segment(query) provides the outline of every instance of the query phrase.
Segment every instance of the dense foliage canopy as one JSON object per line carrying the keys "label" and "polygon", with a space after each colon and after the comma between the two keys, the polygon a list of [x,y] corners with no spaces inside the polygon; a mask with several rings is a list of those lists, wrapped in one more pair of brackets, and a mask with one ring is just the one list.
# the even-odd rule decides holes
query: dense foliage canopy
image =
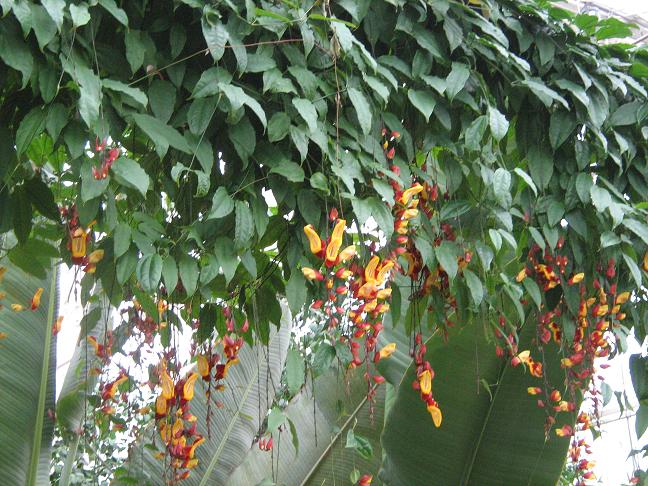
{"label": "dense foliage canopy", "polygon": [[[0,387],[7,378],[34,384],[42,397],[25,429],[38,431],[24,457],[33,477],[14,477],[34,485],[42,443],[48,457],[50,431],[42,433],[46,398],[53,399],[48,359],[34,378],[33,369],[2,357],[18,337],[27,306],[8,286],[21,270],[49,285],[55,261],[73,265],[81,282],[81,301],[93,307],[87,311],[70,384],[56,407],[64,437],[78,446],[84,405],[89,399],[103,417],[99,434],[115,434],[125,423],[112,418],[149,405],[148,424],[156,426],[166,448],[156,460],[145,420],[128,465],[120,471],[123,481],[145,478],[155,484],[192,470],[187,482],[273,479],[299,485],[327,473],[321,460],[338,444],[343,431],[349,453],[385,484],[429,484],[430,473],[444,479],[439,484],[555,483],[574,433],[589,428],[589,418],[577,413],[595,372],[594,358],[617,354],[632,330],[640,343],[647,336],[646,295],[643,287],[648,265],[648,50],[611,40],[629,35],[629,27],[617,20],[567,12],[547,1],[0,0],[0,233],[4,266],[13,267],[2,289],[8,292],[0,312]],[[138,386],[126,369],[109,368],[111,343],[115,352],[126,338],[107,333],[106,305],[123,308],[122,334],[137,335],[149,346],[159,334],[161,365],[149,371],[155,396],[143,395],[115,415],[118,399]],[[295,440],[290,447],[313,467],[284,469],[268,464],[268,440],[288,430]],[[51,308],[42,340],[24,337],[20,346],[35,345],[35,369],[52,347],[56,312]],[[339,369],[359,395],[336,392],[350,416],[337,417],[330,372]],[[642,403],[638,434],[648,426],[645,362],[637,357],[635,387]],[[173,433],[201,443],[182,456],[171,435],[170,409],[187,419]],[[329,448],[305,438],[312,435],[309,411],[333,431]],[[190,357],[181,357],[179,331],[184,321],[193,327]],[[223,403],[210,395],[219,380],[241,384]],[[0,470],[15,469],[13,445],[0,443]],[[98,391],[92,398],[87,369],[103,370]],[[349,460],[343,481],[361,480],[355,460]],[[198,422],[192,432],[187,418],[191,401]],[[364,413],[363,434],[354,435],[355,420]],[[149,373],[139,351],[131,355]],[[509,464],[512,453],[521,457],[518,465]],[[253,440],[265,451],[249,451]]]}

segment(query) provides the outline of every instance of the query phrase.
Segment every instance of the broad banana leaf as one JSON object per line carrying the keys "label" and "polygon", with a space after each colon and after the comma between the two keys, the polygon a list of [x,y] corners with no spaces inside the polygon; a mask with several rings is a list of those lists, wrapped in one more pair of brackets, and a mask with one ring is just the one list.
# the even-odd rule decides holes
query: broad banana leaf
{"label": "broad banana leaf", "polygon": [[[0,314],[0,332],[6,333],[6,338],[0,341],[0,474],[2,484],[13,485],[49,485],[49,471],[52,439],[54,424],[55,394],[56,344],[51,332],[57,311],[57,268],[52,266],[45,279],[31,276],[4,260],[0,263],[7,268],[0,290],[6,294],[1,303]],[[35,311],[29,308],[37,288],[44,288],[39,307]],[[19,304],[26,307],[22,312],[13,312],[10,304]]]}
{"label": "broad banana leaf", "polygon": [[[293,486],[302,485],[350,484],[349,476],[355,467],[361,474],[377,472],[381,461],[380,437],[384,416],[384,385],[378,388],[373,416],[369,410],[369,404],[366,398],[367,386],[360,370],[356,370],[347,382],[343,376],[325,375],[316,380],[314,386],[316,394],[312,394],[313,388],[309,386],[288,405],[284,412],[293,423],[297,433],[298,449],[294,448],[292,433],[288,427],[281,434],[280,442],[274,439],[274,454],[262,451],[254,446],[249,450],[243,462],[234,472],[227,483],[232,486],[255,485],[272,478],[274,483]],[[355,434],[368,439],[373,449],[372,457],[366,460],[354,450],[345,447],[347,432],[353,428]],[[340,416],[340,407],[347,413]],[[275,461],[273,477],[272,460]]]}
{"label": "broad banana leaf", "polygon": [[87,397],[96,382],[95,374],[88,373],[95,357],[93,348],[87,341],[87,337],[93,336],[99,343],[103,342],[107,330],[112,329],[111,307],[105,296],[101,292],[101,285],[97,283],[92,301],[87,304],[87,308],[81,321],[81,327],[76,346],[65,377],[57,403],[57,420],[64,433],[77,436],[84,418],[85,402]]}
{"label": "broad banana leaf", "polygon": [[96,376],[89,372],[95,357],[93,348],[87,341],[87,337],[92,336],[99,342],[103,342],[107,331],[112,328],[111,312],[112,308],[106,296],[102,294],[101,284],[97,281],[94,290],[94,297],[87,305],[81,323],[79,337],[62,386],[56,405],[56,418],[68,445],[68,451],[59,485],[65,486],[69,484],[70,475],[76,460],[78,445],[81,437],[86,401],[96,383]]}
{"label": "broad banana leaf", "polygon": [[[236,467],[240,464],[253,441],[272,399],[281,377],[290,340],[291,318],[287,307],[283,306],[282,322],[279,330],[272,333],[267,347],[244,345],[239,354],[239,363],[230,368],[225,384],[225,391],[215,393],[216,398],[224,404],[223,408],[211,407],[211,437],[207,437],[206,422],[207,415],[206,388],[200,379],[196,385],[194,398],[191,403],[191,412],[198,417],[199,430],[205,434],[206,441],[195,452],[200,463],[183,482],[184,486],[229,485],[228,478]],[[154,427],[149,427],[130,455],[127,466],[128,478],[116,479],[115,484],[132,484],[132,478],[140,485],[165,485],[164,461],[154,458],[155,451],[146,446],[154,439],[160,445],[159,437]]]}
{"label": "broad banana leaf", "polygon": [[[416,371],[410,365],[398,390],[398,395],[387,417],[382,442],[385,455],[380,477],[387,485],[507,485],[518,484],[543,486],[556,483],[563,467],[569,440],[557,437],[552,430],[546,441],[544,429],[545,413],[526,392],[528,386],[543,386],[543,381],[533,377],[520,368],[512,368],[496,357],[493,345],[486,342],[483,331],[479,326],[471,325],[451,335],[448,344],[437,333],[427,341],[427,357],[436,373],[433,385],[434,396],[440,404],[444,417],[440,428],[435,428],[423,402],[411,385]],[[564,378],[557,353],[549,350],[544,356],[545,370],[551,383],[561,385]],[[534,326],[530,325],[522,331],[520,349],[528,349],[535,334]],[[483,383],[491,384],[489,393]]]}

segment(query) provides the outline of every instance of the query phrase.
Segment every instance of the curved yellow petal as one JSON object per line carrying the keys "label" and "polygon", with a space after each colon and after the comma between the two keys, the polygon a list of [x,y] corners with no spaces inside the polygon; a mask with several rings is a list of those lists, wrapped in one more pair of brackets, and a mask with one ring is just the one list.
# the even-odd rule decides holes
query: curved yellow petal
{"label": "curved yellow petal", "polygon": [[161,377],[162,395],[166,400],[173,398],[174,394],[174,385],[173,381],[166,370],[163,370]]}
{"label": "curved yellow petal", "polygon": [[378,256],[374,255],[366,266],[365,269],[365,280],[368,282],[374,282],[376,279],[376,271],[380,260]]}
{"label": "curved yellow petal", "polygon": [[322,247],[322,243],[320,238],[313,226],[310,224],[304,227],[304,231],[309,241],[310,249],[313,254],[317,254],[321,251]]}
{"label": "curved yellow petal", "polygon": [[194,395],[194,389],[195,383],[199,375],[198,373],[192,373],[186,381],[183,387],[183,398],[188,401],[192,400]]}
{"label": "curved yellow petal", "polygon": [[418,379],[420,387],[421,393],[425,395],[431,394],[432,379],[430,370],[425,370],[419,375]]}
{"label": "curved yellow petal", "polygon": [[442,413],[438,406],[433,405],[429,405],[428,404],[427,409],[431,416],[434,424],[437,428],[441,426],[442,420]]}

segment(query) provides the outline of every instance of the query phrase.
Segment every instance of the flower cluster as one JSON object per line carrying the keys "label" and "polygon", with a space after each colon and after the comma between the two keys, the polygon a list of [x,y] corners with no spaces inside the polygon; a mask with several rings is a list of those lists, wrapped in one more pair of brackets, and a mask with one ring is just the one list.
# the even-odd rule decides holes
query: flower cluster
{"label": "flower cluster", "polygon": [[198,466],[198,460],[195,456],[196,450],[205,440],[203,436],[197,432],[197,417],[190,413],[190,404],[194,396],[195,381],[199,378],[199,373],[194,372],[185,378],[179,378],[174,381],[168,371],[166,361],[162,360],[159,365],[159,379],[161,390],[155,401],[155,418],[162,441],[165,446],[165,451],[160,451],[156,456],[161,459],[169,455],[171,459],[170,466],[174,472],[173,480],[177,481],[185,479],[189,476],[190,470]]}
{"label": "flower cluster", "polygon": [[77,209],[75,203],[69,207],[64,207],[60,209],[61,215],[66,219],[66,223],[68,236],[67,247],[71,255],[71,260],[74,265],[82,266],[85,273],[94,273],[96,269],[96,264],[101,261],[104,255],[104,250],[100,249],[95,250],[88,254],[88,247],[92,241],[92,235],[91,228],[94,224],[94,221],[86,228],[81,226]]}
{"label": "flower cluster", "polygon": [[100,143],[97,138],[95,145],[95,151],[97,158],[101,161],[101,165],[97,167],[93,165],[92,172],[94,179],[99,180],[106,179],[110,169],[115,160],[119,157],[120,153],[119,149],[115,147],[107,149],[105,139]]}

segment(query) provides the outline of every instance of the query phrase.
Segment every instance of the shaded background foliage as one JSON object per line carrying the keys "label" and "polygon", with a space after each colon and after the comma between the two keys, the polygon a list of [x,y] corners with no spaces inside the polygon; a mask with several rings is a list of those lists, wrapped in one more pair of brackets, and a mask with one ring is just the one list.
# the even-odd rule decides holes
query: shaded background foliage
{"label": "shaded background foliage", "polygon": [[[201,318],[202,337],[216,327],[217,299],[229,300],[258,323],[257,337],[268,343],[271,323],[281,319],[280,295],[285,295],[293,312],[314,297],[297,269],[311,258],[301,228],[308,223],[327,235],[326,213],[335,205],[347,219],[363,223],[372,216],[387,237],[393,232],[393,218],[382,201],[394,202],[388,180],[437,182],[441,196],[432,219],[421,218],[414,243],[429,266],[470,250],[477,254],[467,274],[451,279],[452,291],[460,304],[454,320],[461,324],[488,321],[503,313],[521,322],[552,296],[533,292],[513,280],[531,244],[554,248],[562,235],[572,266],[590,273],[613,257],[620,263],[619,290],[640,289],[645,275],[640,261],[648,245],[647,213],[648,187],[646,78],[648,51],[629,45],[599,42],[627,35],[629,27],[615,20],[572,14],[543,1],[481,3],[392,1],[289,2],[101,0],[89,2],[3,0],[0,24],[0,125],[0,232],[14,231],[19,243],[6,252],[10,262],[42,279],[54,255],[68,261],[67,236],[57,206],[75,203],[83,226],[95,220],[99,237],[93,245],[106,251],[96,274],[114,306],[134,295],[155,314],[151,294],[163,284],[171,301],[184,303],[183,318]],[[408,289],[395,286],[390,319],[393,327],[436,326],[440,316],[419,301],[413,309]],[[123,151],[105,180],[93,178],[95,140],[109,139]],[[646,336],[645,302],[639,290],[637,302],[619,332],[620,342],[632,327],[640,342]],[[395,160],[401,175],[390,170],[379,143],[382,127],[402,133]],[[451,224],[459,239],[438,249],[434,244],[442,224]],[[264,191],[271,191],[277,207],[268,208]],[[518,301],[525,291],[533,299],[523,308]],[[90,289],[94,277],[86,274],[82,284]]]}

